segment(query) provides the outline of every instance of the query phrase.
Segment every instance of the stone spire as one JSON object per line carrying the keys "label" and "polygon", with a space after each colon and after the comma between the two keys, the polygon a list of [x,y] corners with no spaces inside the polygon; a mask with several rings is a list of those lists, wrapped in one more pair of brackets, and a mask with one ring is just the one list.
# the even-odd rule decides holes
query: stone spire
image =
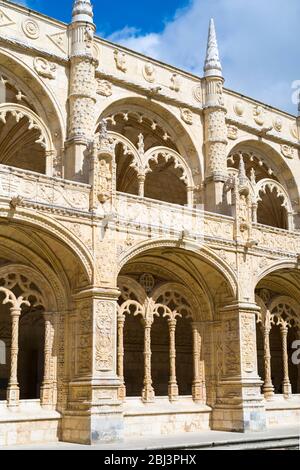
{"label": "stone spire", "polygon": [[93,23],[93,8],[90,0],[75,0],[74,2],[72,14],[72,23],[79,22]]}
{"label": "stone spire", "polygon": [[207,48],[205,63],[204,68],[204,77],[210,77],[214,76],[222,78],[223,77],[222,72],[222,68],[219,56],[219,53],[214,20],[211,18],[210,23]]}

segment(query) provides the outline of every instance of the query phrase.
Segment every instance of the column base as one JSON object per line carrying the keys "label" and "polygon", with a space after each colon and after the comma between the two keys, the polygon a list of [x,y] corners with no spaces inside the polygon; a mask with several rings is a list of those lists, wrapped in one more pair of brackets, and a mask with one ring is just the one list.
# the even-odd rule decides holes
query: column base
{"label": "column base", "polygon": [[15,408],[19,406],[20,394],[19,386],[17,385],[9,385],[7,389],[7,406],[10,408]]}
{"label": "column base", "polygon": [[143,402],[148,403],[154,402],[155,398],[155,395],[154,390],[152,386],[147,386],[143,389],[142,394],[142,400]]}
{"label": "column base", "polygon": [[168,385],[168,394],[170,402],[174,402],[178,401],[179,397],[179,392],[178,385],[173,383]]}
{"label": "column base", "polygon": [[213,410],[212,417],[212,430],[240,432],[257,432],[265,430],[267,426],[266,412],[263,399],[260,390],[260,385],[254,384],[238,384],[230,383],[226,384],[222,383],[222,396],[218,400]]}

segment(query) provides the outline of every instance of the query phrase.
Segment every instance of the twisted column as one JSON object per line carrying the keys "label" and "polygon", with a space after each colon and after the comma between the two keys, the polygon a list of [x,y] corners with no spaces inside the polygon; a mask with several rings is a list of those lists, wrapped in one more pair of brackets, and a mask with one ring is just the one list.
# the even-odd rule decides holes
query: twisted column
{"label": "twisted column", "polygon": [[193,401],[198,402],[203,402],[204,398],[204,387],[205,389],[204,381],[203,372],[201,365],[201,350],[202,342],[197,322],[192,324],[193,338],[193,358],[194,378],[192,388]]}
{"label": "twisted column", "polygon": [[169,355],[170,361],[170,377],[169,382],[168,389],[169,401],[173,402],[178,400],[179,393],[176,374],[176,329],[177,319],[169,319],[168,322],[169,327],[170,343]]}
{"label": "twisted column", "polygon": [[151,361],[152,354],[151,347],[151,330],[153,322],[153,318],[149,319],[146,318],[144,321],[144,387],[142,393],[142,400],[145,402],[153,402],[155,397],[154,388],[153,390],[152,384]]}
{"label": "twisted column", "polygon": [[48,313],[44,313],[44,326],[45,330],[44,345],[44,374],[43,381],[41,389],[41,405],[44,407],[48,407],[53,405],[53,380],[51,372],[52,358],[53,341],[54,337],[54,331],[52,323],[52,315]]}
{"label": "twisted column", "polygon": [[284,375],[283,382],[283,393],[286,398],[289,398],[292,392],[291,385],[289,378],[288,356],[287,340],[288,332],[288,327],[286,326],[282,326],[281,329],[282,344],[283,364],[283,371]]}
{"label": "twisted column", "polygon": [[123,315],[118,317],[118,323],[117,327],[118,333],[118,348],[117,352],[118,362],[118,369],[117,373],[121,382],[121,384],[118,390],[118,398],[123,401],[125,400],[126,396],[126,389],[124,377],[124,336],[125,316]]}
{"label": "twisted column", "polygon": [[265,378],[263,388],[264,395],[266,399],[271,399],[274,395],[274,387],[272,382],[271,371],[271,362],[270,339],[270,333],[271,329],[270,325],[266,325],[262,327],[262,329],[264,340],[264,368]]}
{"label": "twisted column", "polygon": [[19,405],[20,393],[17,375],[18,364],[19,342],[19,321],[21,314],[21,307],[13,307],[10,309],[12,325],[11,348],[10,374],[9,384],[7,390],[7,401],[8,407],[16,407]]}

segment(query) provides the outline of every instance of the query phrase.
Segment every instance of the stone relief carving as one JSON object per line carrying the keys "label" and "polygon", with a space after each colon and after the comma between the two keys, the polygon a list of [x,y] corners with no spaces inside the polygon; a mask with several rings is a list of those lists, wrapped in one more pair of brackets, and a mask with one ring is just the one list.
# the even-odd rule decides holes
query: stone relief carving
{"label": "stone relief carving", "polygon": [[181,85],[180,76],[176,73],[171,76],[171,83],[170,88],[172,91],[179,92],[181,88]]}
{"label": "stone relief carving", "polygon": [[298,140],[299,140],[299,137],[297,127],[296,125],[292,125],[290,128],[290,132],[292,137]]}
{"label": "stone relief carving", "polygon": [[233,125],[229,125],[227,126],[228,132],[228,138],[231,140],[237,140],[239,131],[237,127]]}
{"label": "stone relief carving", "polygon": [[96,320],[96,331],[95,335],[96,347],[96,352],[95,363],[96,371],[100,372],[104,371],[108,371],[113,369],[113,351],[114,347],[113,334],[113,327],[114,323],[113,320],[115,313],[115,307],[114,303],[110,302],[101,302],[99,301],[96,306],[95,312]]}
{"label": "stone relief carving", "polygon": [[273,120],[273,126],[276,131],[280,133],[281,132],[283,127],[283,123],[281,119],[278,117]]}
{"label": "stone relief carving", "polygon": [[36,57],[34,60],[34,68],[39,75],[45,78],[51,79],[55,79],[56,78],[57,68],[56,64],[52,63],[45,59],[40,57]]}
{"label": "stone relief carving", "polygon": [[258,105],[253,108],[253,116],[255,121],[259,126],[263,126],[266,120],[266,114],[265,110],[262,106]]}
{"label": "stone relief carving", "polygon": [[202,104],[203,102],[203,95],[202,88],[201,84],[195,87],[194,86],[193,93],[195,100]]}
{"label": "stone relief carving", "polygon": [[28,38],[33,39],[38,39],[40,36],[40,28],[37,22],[31,19],[25,19],[22,24],[22,28],[24,33]]}
{"label": "stone relief carving", "polygon": [[156,79],[156,70],[152,63],[150,62],[149,62],[145,64],[143,68],[143,76],[146,81],[150,83],[154,83]]}
{"label": "stone relief carving", "polygon": [[243,370],[247,373],[253,373],[256,369],[256,344],[255,339],[256,335],[255,322],[255,316],[251,313],[242,313],[240,318],[241,338],[242,360],[242,364]]}
{"label": "stone relief carving", "polygon": [[289,159],[293,159],[295,154],[295,149],[292,147],[284,144],[284,145],[281,146],[281,152],[283,156]]}
{"label": "stone relief carving", "polygon": [[237,116],[242,117],[244,115],[245,109],[244,103],[240,101],[237,101],[234,105],[234,111]]}
{"label": "stone relief carving", "polygon": [[10,26],[12,25],[16,23],[2,10],[0,10],[0,27],[5,27]]}
{"label": "stone relief carving", "polygon": [[181,117],[184,122],[189,125],[192,125],[193,123],[193,116],[192,112],[188,109],[186,108],[182,108],[181,111]]}
{"label": "stone relief carving", "polygon": [[125,53],[121,53],[120,51],[116,50],[114,52],[114,58],[117,69],[124,73],[128,72],[127,71],[127,62]]}
{"label": "stone relief carving", "polygon": [[96,80],[97,84],[97,88],[96,93],[103,96],[108,97],[112,95],[112,84],[109,82],[105,80],[98,79]]}
{"label": "stone relief carving", "polygon": [[60,32],[62,33],[57,33],[50,35],[48,35],[48,37],[55,46],[62,52],[66,54],[67,52],[67,36],[65,32]]}

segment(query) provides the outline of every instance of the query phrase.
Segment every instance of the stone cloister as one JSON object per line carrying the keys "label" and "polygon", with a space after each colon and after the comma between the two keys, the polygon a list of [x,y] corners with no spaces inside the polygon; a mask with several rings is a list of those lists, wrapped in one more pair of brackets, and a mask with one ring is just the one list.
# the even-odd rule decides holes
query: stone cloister
{"label": "stone cloister", "polygon": [[289,114],[225,88],[214,23],[210,23],[204,75],[200,78],[96,37],[91,1],[75,1],[69,26],[21,6],[0,0],[0,446],[55,441],[82,443],[117,442],[125,438],[214,430],[255,432],[284,424],[297,425],[300,418],[300,186],[300,118]]}

